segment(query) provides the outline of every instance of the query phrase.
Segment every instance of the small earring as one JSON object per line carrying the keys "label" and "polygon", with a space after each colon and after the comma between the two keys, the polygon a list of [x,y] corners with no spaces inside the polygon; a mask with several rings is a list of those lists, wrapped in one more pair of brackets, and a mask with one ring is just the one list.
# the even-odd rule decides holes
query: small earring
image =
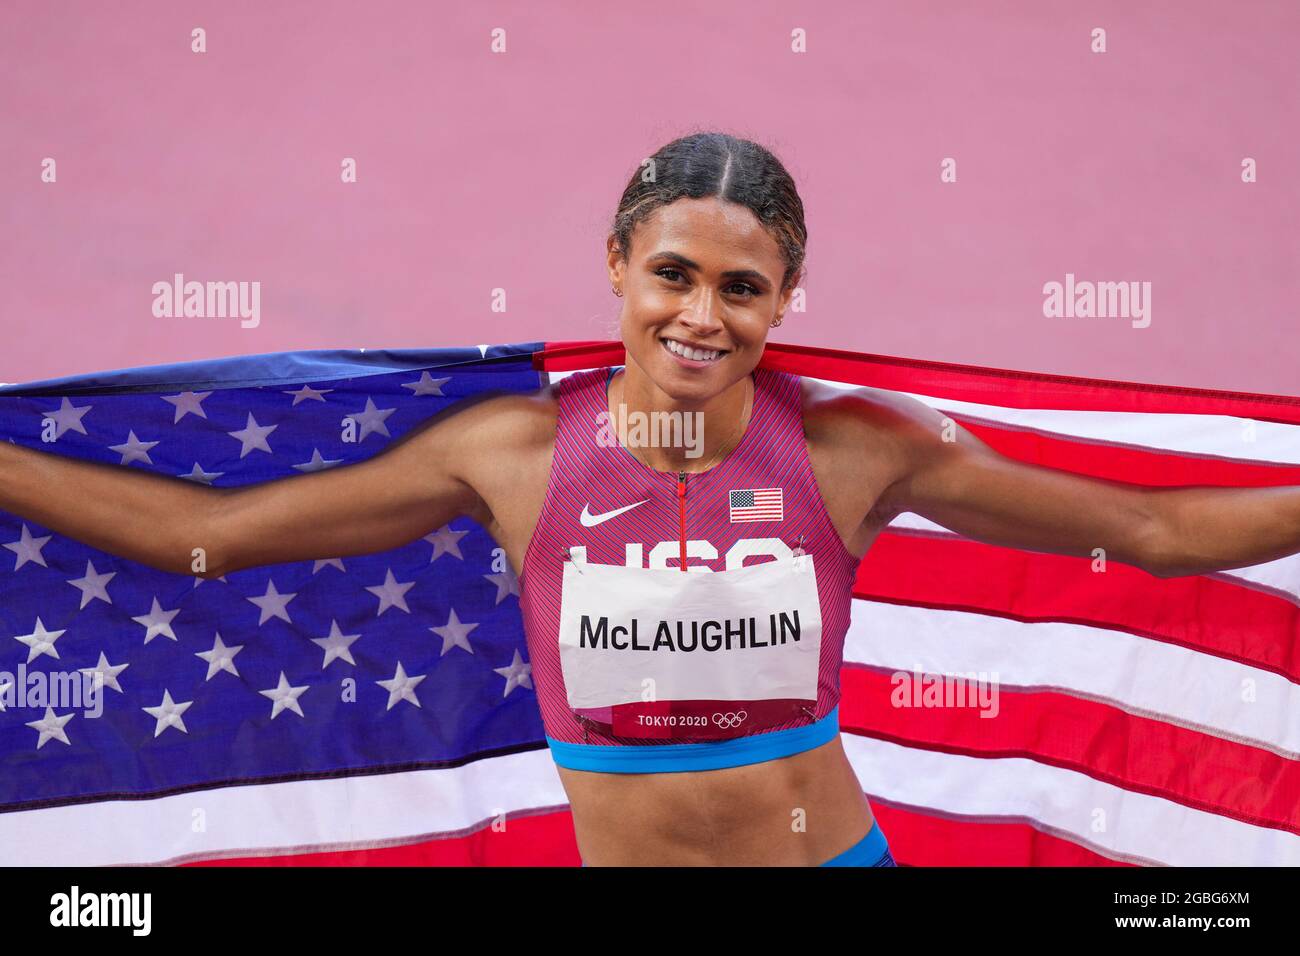
{"label": "small earring", "polygon": [[775,328],[781,324],[782,318],[779,316],[775,322],[771,323],[771,327]]}
{"label": "small earring", "polygon": [[616,296],[620,297],[624,296],[622,290],[616,287],[612,287],[612,290]]}

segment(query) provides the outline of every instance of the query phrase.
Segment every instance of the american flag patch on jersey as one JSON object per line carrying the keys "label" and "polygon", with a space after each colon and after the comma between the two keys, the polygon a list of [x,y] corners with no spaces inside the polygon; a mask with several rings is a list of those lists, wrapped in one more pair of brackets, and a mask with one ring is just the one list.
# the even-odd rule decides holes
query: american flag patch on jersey
{"label": "american flag patch on jersey", "polygon": [[729,514],[731,523],[766,521],[779,521],[783,519],[783,488],[752,489],[729,490],[730,503]]}

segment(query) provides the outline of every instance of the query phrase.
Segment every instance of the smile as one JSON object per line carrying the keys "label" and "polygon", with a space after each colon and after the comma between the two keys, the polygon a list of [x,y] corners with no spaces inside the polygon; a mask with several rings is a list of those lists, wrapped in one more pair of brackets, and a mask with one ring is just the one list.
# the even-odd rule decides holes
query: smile
{"label": "smile", "polygon": [[688,346],[669,338],[662,338],[661,341],[668,352],[681,359],[692,364],[706,364],[718,361],[723,356],[729,353],[725,350],[709,350],[696,348]]}

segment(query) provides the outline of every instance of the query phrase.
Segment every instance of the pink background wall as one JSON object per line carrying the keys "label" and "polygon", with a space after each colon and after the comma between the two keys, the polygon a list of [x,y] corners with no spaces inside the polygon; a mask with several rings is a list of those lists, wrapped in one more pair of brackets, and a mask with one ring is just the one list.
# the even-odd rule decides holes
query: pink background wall
{"label": "pink background wall", "polygon": [[[1300,3],[1279,2],[816,2],[573,3],[251,2],[58,3],[4,0],[0,31],[0,382],[231,354],[320,347],[415,347],[610,336],[618,307],[603,273],[603,236],[623,184],[640,159],[677,134],[714,127],[764,142],[786,162],[804,195],[810,233],[807,313],[789,316],[772,340],[990,365],[1149,381],[1300,394],[1293,347],[1300,247]],[[245,330],[233,319],[155,319],[151,285],[179,271],[193,279],[262,282],[261,326]],[[1128,319],[1048,319],[1042,315],[1042,286],[1072,271],[1079,279],[1152,282],[1152,325],[1136,330]],[[1089,53],[1091,28],[1107,29],[1109,53]],[[340,160],[357,158],[359,183],[340,183]],[[507,29],[507,54],[489,52],[491,28]],[[208,53],[190,52],[190,29],[206,28]],[[958,183],[941,184],[939,162],[957,159]],[[808,53],[790,53],[790,31],[806,29]],[[1240,162],[1257,159],[1259,182],[1241,183]],[[39,181],[45,156],[57,160],[58,183]],[[506,314],[489,310],[494,287],[508,292]]]}

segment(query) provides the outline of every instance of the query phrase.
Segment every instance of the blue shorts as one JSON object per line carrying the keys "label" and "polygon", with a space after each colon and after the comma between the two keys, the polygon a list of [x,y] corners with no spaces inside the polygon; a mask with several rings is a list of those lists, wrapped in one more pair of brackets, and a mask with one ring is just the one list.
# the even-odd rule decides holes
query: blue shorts
{"label": "blue shorts", "polygon": [[866,836],[852,847],[827,861],[821,866],[868,867],[879,867],[896,866],[885,837],[877,822],[873,820],[873,826]]}
{"label": "blue shorts", "polygon": [[[866,836],[852,847],[825,862],[821,866],[852,867],[888,867],[897,865],[888,847],[887,841],[877,822],[873,821],[873,826]],[[583,861],[580,866],[586,866]]]}

